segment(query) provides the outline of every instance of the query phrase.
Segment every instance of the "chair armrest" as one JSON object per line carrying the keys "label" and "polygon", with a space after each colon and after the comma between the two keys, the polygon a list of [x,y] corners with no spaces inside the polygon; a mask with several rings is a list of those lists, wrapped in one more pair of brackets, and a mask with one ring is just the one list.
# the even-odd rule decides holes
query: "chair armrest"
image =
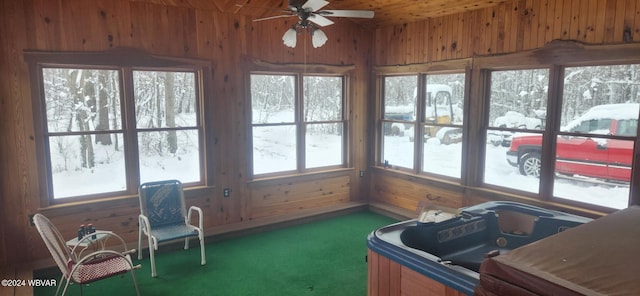
{"label": "chair armrest", "polygon": [[146,235],[150,235],[151,230],[151,226],[148,217],[145,216],[147,215],[140,214],[139,217],[139,225]]}
{"label": "chair armrest", "polygon": [[[112,250],[108,250],[104,249],[106,250],[98,250],[90,253],[84,256],[76,262],[74,262],[78,265],[80,265],[93,260],[93,259],[103,256],[101,255],[106,255],[122,257],[127,258],[128,253],[127,252],[123,253],[116,251]],[[133,263],[129,260],[131,264]]]}
{"label": "chair armrest", "polygon": [[191,224],[191,220],[192,212],[194,212],[194,211],[198,213],[199,228],[202,229],[203,229],[203,214],[201,208],[195,206],[191,206],[188,211],[187,220],[187,224]]}

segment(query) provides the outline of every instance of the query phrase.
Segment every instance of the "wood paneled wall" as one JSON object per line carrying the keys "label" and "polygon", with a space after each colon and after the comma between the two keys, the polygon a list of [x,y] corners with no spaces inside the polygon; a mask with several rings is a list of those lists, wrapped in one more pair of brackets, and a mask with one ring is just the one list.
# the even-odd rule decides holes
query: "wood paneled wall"
{"label": "wood paneled wall", "polygon": [[507,53],[539,48],[553,40],[573,40],[591,44],[606,44],[628,42],[640,42],[640,1],[634,0],[517,0],[502,3],[494,7],[435,18],[426,21],[386,27],[376,30],[375,37],[375,65],[397,65],[421,63],[483,55]]}
{"label": "wood paneled wall", "polygon": [[[371,115],[374,98],[371,87],[371,66],[421,63],[538,48],[555,39],[575,40],[598,44],[640,42],[640,0],[526,0],[507,2],[494,7],[407,24],[384,27],[374,30],[364,28],[346,19],[339,19],[325,30],[330,39],[322,48],[314,49],[308,40],[299,40],[296,50],[282,46],[281,37],[292,21],[275,20],[253,23],[250,18],[211,10],[159,5],[127,0],[4,0],[0,4],[0,172],[0,266],[20,264],[49,257],[27,216],[41,210],[62,228],[64,236],[73,236],[77,225],[86,221],[122,234],[132,243],[137,239],[137,198],[132,196],[96,203],[60,206],[43,209],[41,205],[38,172],[43,167],[35,161],[34,127],[27,69],[22,50],[73,51],[102,51],[117,47],[132,47],[157,55],[210,59],[214,68],[211,113],[214,119],[213,128],[206,136],[218,138],[214,151],[214,185],[187,193],[188,203],[202,206],[206,214],[205,227],[219,229],[226,225],[243,225],[250,222],[360,201],[372,200],[409,209],[426,197],[426,191],[450,206],[462,205],[483,199],[455,186],[440,186],[435,183],[368,168],[373,164],[373,119]],[[302,64],[355,65],[349,111],[351,161],[353,170],[267,182],[248,182],[248,130],[243,61],[245,57],[276,63]],[[222,188],[231,188],[231,198],[222,198]],[[397,191],[396,186],[409,186],[410,190]],[[366,171],[364,179],[357,175],[360,170]],[[329,198],[322,197],[330,191]]]}
{"label": "wood paneled wall", "polygon": [[[629,43],[640,43],[640,0],[517,0],[499,4],[495,7],[436,18],[420,22],[381,28],[375,31],[374,66],[381,66],[419,64],[439,61],[518,52],[540,48],[554,40],[570,40],[597,45]],[[427,201],[443,206],[467,206],[494,199],[507,199],[515,197],[476,188],[466,188],[443,182],[434,182],[425,178],[419,178],[381,168],[372,169],[370,201],[403,208],[414,212],[421,201]],[[540,201],[529,199],[533,204]]]}
{"label": "wood paneled wall", "polygon": [[[281,36],[291,25],[291,21],[277,20],[254,23],[248,17],[221,13],[213,6],[211,10],[159,5],[127,0],[9,0],[0,2],[0,109],[3,115],[0,119],[1,142],[0,153],[0,266],[17,265],[50,257],[34,227],[30,225],[29,214],[43,212],[61,229],[65,237],[72,237],[79,224],[91,222],[99,228],[112,230],[124,236],[128,242],[137,242],[138,201],[136,196],[126,196],[117,199],[91,203],[80,203],[42,208],[37,170],[45,168],[35,161],[34,130],[29,79],[23,55],[23,50],[64,51],[103,51],[119,47],[137,48],[155,55],[196,58],[210,60],[213,66],[212,99],[210,112],[214,122],[206,137],[216,138],[213,158],[208,164],[214,167],[213,185],[187,192],[187,204],[201,206],[205,213],[205,230],[225,231],[224,225],[236,230],[257,220],[274,221],[292,214],[308,213],[364,201],[367,187],[356,173],[367,168],[365,153],[367,145],[367,81],[370,70],[373,38],[371,31],[346,20],[338,20],[335,25],[324,30],[330,39],[322,48],[314,49],[308,36],[300,36],[296,50],[282,45]],[[301,180],[283,179],[278,182],[249,183],[248,144],[249,121],[245,95],[246,57],[272,63],[302,64],[355,65],[354,76],[350,88],[353,95],[349,108],[350,144],[354,151],[350,157],[353,168]],[[225,199],[222,195],[223,188],[231,188],[231,196]]]}

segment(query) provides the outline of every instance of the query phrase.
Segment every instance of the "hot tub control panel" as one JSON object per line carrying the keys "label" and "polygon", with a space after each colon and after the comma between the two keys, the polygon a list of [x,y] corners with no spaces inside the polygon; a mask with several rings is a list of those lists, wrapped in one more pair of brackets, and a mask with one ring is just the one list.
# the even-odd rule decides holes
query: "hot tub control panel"
{"label": "hot tub control panel", "polygon": [[460,209],[460,215],[437,223],[426,223],[417,221],[414,226],[409,226],[404,229],[400,236],[402,243],[409,247],[423,251],[438,257],[443,261],[462,266],[477,271],[482,260],[490,254],[503,254],[511,250],[557,233],[563,230],[589,222],[591,219],[583,217],[523,204],[511,202],[488,202],[471,207]]}

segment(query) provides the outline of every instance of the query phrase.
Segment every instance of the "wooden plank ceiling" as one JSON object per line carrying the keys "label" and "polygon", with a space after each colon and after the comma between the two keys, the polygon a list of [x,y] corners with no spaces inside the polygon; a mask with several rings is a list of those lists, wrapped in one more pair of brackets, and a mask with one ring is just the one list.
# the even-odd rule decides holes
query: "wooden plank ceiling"
{"label": "wooden plank ceiling", "polygon": [[[376,13],[373,19],[352,19],[353,21],[368,27],[378,27],[420,21],[430,18],[453,14],[494,6],[507,1],[493,0],[367,0],[327,0],[331,3],[322,9],[343,10],[372,10]],[[226,13],[245,15],[258,18],[281,15],[288,6],[288,0],[129,0],[133,2],[146,2],[170,6],[176,6],[218,11]]]}

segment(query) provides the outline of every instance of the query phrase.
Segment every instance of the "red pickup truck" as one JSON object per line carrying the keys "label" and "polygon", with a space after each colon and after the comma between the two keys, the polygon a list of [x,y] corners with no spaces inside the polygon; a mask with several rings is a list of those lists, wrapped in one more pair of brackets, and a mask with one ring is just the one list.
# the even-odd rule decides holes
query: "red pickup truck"
{"label": "red pickup truck", "polygon": [[[600,180],[630,182],[630,177],[633,157],[634,139],[611,139],[599,137],[597,135],[609,135],[635,137],[637,132],[639,104],[635,103],[611,104],[593,107],[577,119],[570,122],[561,130],[574,135],[561,135],[557,137],[555,171],[560,174],[572,176],[595,178]],[[516,134],[513,138],[509,149],[506,154],[508,163],[519,168],[521,175],[530,175],[538,177],[540,173],[540,159],[542,138],[542,134]]]}

